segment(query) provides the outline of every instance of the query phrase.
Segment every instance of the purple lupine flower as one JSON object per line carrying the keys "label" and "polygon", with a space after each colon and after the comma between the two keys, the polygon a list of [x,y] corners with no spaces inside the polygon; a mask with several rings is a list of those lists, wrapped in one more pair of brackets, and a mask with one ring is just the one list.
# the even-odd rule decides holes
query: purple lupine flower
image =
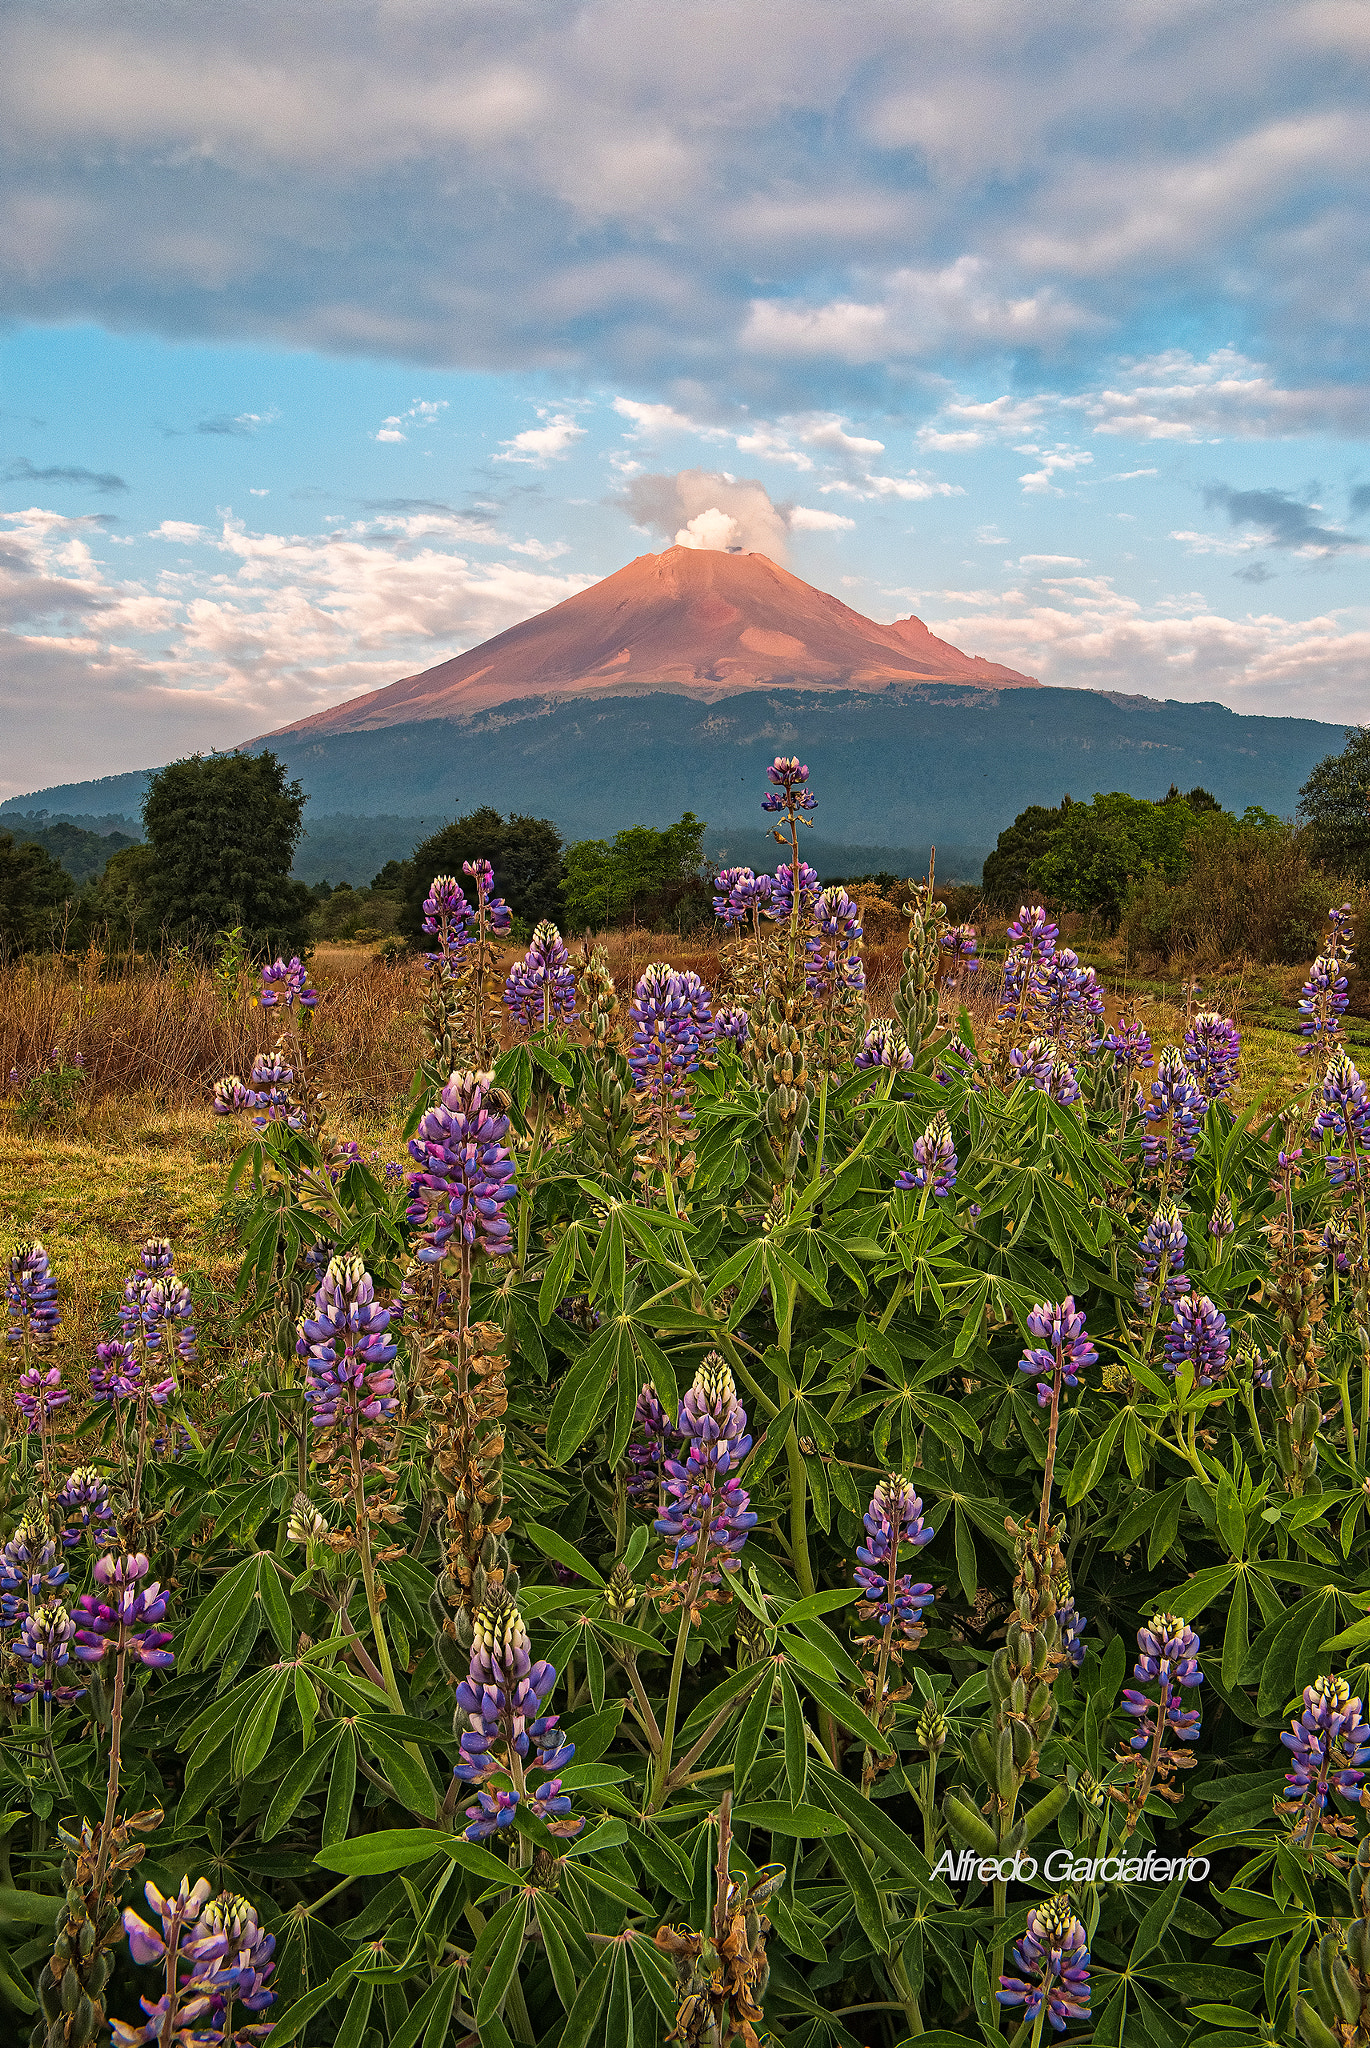
{"label": "purple lupine flower", "polygon": [[1345,1677],[1321,1676],[1303,1690],[1303,1712],[1280,1737],[1283,1744],[1291,1752],[1292,1764],[1286,1778],[1286,1796],[1307,1803],[1310,1819],[1326,1809],[1330,1791],[1354,1802],[1359,1799],[1370,1755],[1370,1728],[1363,1719],[1361,1699],[1352,1695]]}
{"label": "purple lupine flower", "polygon": [[945,1112],[938,1110],[914,1144],[914,1166],[902,1170],[895,1179],[894,1188],[902,1192],[920,1192],[930,1187],[936,1197],[943,1198],[951,1194],[957,1175],[958,1162],[950,1126]]}
{"label": "purple lupine flower", "polygon": [[[209,2041],[227,2043],[225,2014],[231,2004],[242,2005],[247,2012],[264,2013],[277,1997],[268,1980],[274,1971],[275,1938],[260,1928],[255,1907],[242,1896],[222,1891],[204,1908],[182,1948],[194,1971],[191,1987],[209,1995]],[[233,2027],[233,2043],[265,2042],[273,2029],[270,2021]]]}
{"label": "purple lupine flower", "polygon": [[637,983],[630,1008],[631,1036],[627,1057],[636,1088],[659,1104],[665,1097],[682,1123],[690,1120],[688,1077],[697,1070],[700,1053],[708,1048],[714,1034],[709,992],[695,973],[675,971],[667,962],[650,963]]}
{"label": "purple lupine flower", "polygon": [[396,1355],[396,1345],[385,1341],[391,1313],[375,1300],[373,1281],[359,1257],[333,1258],[315,1300],[315,1315],[302,1321],[295,1351],[308,1361],[305,1392],[313,1427],[322,1431],[341,1424],[351,1435],[366,1425],[386,1420],[395,1412],[395,1377],[389,1365]]}
{"label": "purple lupine flower", "polygon": [[1054,953],[1060,927],[1050,922],[1043,906],[1022,905],[1016,920],[1008,926],[1006,936],[1010,946],[1023,948],[1031,959],[1048,959]]}
{"label": "purple lupine flower", "polygon": [[166,1616],[170,1596],[156,1580],[141,1586],[151,1567],[145,1553],[117,1554],[107,1553],[96,1561],[93,1576],[103,1593],[81,1595],[75,1613],[79,1624],[73,1654],[82,1663],[99,1663],[108,1649],[128,1648],[150,1669],[168,1668],[175,1663],[171,1632],[158,1626]]}
{"label": "purple lupine flower", "polygon": [[1078,1077],[1061,1044],[1046,1037],[1034,1037],[1024,1049],[1014,1048],[1009,1055],[1009,1065],[1018,1078],[1026,1081],[1033,1091],[1043,1093],[1062,1106],[1068,1106],[1079,1098]]}
{"label": "purple lupine flower", "polygon": [[214,1084],[211,1106],[213,1115],[222,1116],[235,1114],[252,1104],[252,1093],[235,1073],[221,1079]]}
{"label": "purple lupine flower", "polygon": [[713,1013],[713,1036],[715,1045],[727,1043],[739,1048],[747,1042],[750,1032],[750,1020],[746,1010],[736,1006],[724,1006]]}
{"label": "purple lupine flower", "polygon": [[149,1236],[144,1242],[139,1254],[139,1267],[142,1272],[155,1277],[170,1276],[174,1269],[174,1254],[170,1239]]}
{"label": "purple lupine flower", "polygon": [[458,963],[461,953],[470,940],[471,907],[462,888],[453,876],[440,875],[433,878],[423,904],[422,931],[438,940],[436,949],[424,956],[429,967],[451,971]]}
{"label": "purple lupine flower", "polygon": [[713,906],[715,916],[728,928],[750,923],[756,911],[766,913],[774,890],[774,878],[768,874],[755,874],[751,868],[742,866],[721,870],[715,878]]}
{"label": "purple lupine flower", "polygon": [[[1139,1242],[1138,1251],[1138,1272],[1144,1282],[1154,1281],[1164,1265],[1164,1283],[1166,1298],[1173,1301],[1188,1291],[1190,1283],[1184,1269],[1188,1241],[1179,1210],[1173,1202],[1164,1201],[1158,1205]],[[1150,1290],[1139,1285],[1137,1297],[1147,1303],[1150,1299]]]}
{"label": "purple lupine flower", "polygon": [[201,1878],[193,1888],[185,1875],[177,1893],[165,1897],[151,1880],[145,1885],[145,1898],[161,1919],[161,1933],[130,1908],[123,1909],[122,1923],[134,1964],[164,1966],[170,1950],[175,1957],[175,1992],[165,1992],[155,2001],[140,1997],[146,2024],[138,2028],[116,2018],[110,2020],[114,2048],[141,2048],[141,2044],[196,2038],[190,2029],[210,2011],[211,1998],[194,1980],[194,1972],[184,1948],[212,1890],[209,1881]]}
{"label": "purple lupine flower", "polygon": [[319,1000],[318,992],[309,985],[309,970],[296,955],[287,963],[280,959],[262,969],[262,988],[258,999],[260,1006],[266,1008],[282,1004],[289,1009],[298,1001],[303,1010],[312,1010]]}
{"label": "purple lupine flower", "polygon": [[504,1001],[518,1030],[526,1035],[568,1027],[576,1017],[575,977],[559,929],[548,920],[538,922],[525,958],[514,966],[505,982]]}
{"label": "purple lupine flower", "polygon": [[1129,1077],[1134,1070],[1150,1069],[1153,1065],[1151,1039],[1142,1021],[1122,1015],[1104,1036],[1102,1049],[1112,1055],[1116,1064],[1126,1069]]}
{"label": "purple lupine flower", "polygon": [[905,1072],[914,1066],[913,1056],[898,1025],[891,1019],[878,1018],[871,1021],[866,1030],[861,1047],[855,1057],[854,1066],[862,1069],[889,1068]]}
{"label": "purple lupine flower", "polygon": [[1066,948],[1051,953],[1046,959],[1036,990],[1041,1032],[1049,1038],[1072,1041],[1079,1039],[1091,1050],[1095,1045],[1098,1025],[1104,1014],[1104,995],[1093,969],[1081,965],[1075,952]]}
{"label": "purple lupine flower", "polygon": [[1307,1042],[1301,1050],[1301,1058],[1331,1051],[1342,1036],[1341,1019],[1349,1004],[1347,977],[1341,970],[1342,963],[1335,951],[1320,956],[1314,961],[1297,1006],[1302,1019],[1299,1028]]}
{"label": "purple lupine flower", "polygon": [[1077,1388],[1079,1372],[1097,1362],[1097,1352],[1089,1340],[1083,1313],[1076,1310],[1072,1295],[1057,1304],[1037,1303],[1028,1318],[1028,1331],[1037,1341],[1037,1347],[1026,1350],[1019,1362],[1019,1370],[1037,1379],[1038,1406],[1048,1406],[1051,1401],[1053,1384],[1059,1372],[1062,1387]]}
{"label": "purple lupine flower", "polygon": [[808,940],[806,952],[806,984],[810,993],[825,1003],[833,998],[860,993],[865,987],[864,967],[858,949],[863,933],[859,907],[839,885],[823,889],[813,905],[814,932]]}
{"label": "purple lupine flower", "polygon": [[1155,1739],[1159,1728],[1174,1735],[1182,1743],[1192,1742],[1200,1727],[1201,1711],[1181,1707],[1179,1688],[1194,1689],[1204,1681],[1199,1662],[1200,1640],[1196,1631],[1180,1617],[1159,1612],[1137,1633],[1139,1655],[1133,1674],[1141,1683],[1157,1686],[1155,1701],[1135,1689],[1123,1689],[1123,1710],[1139,1722],[1138,1732],[1128,1741],[1133,1751],[1145,1752]]}
{"label": "purple lupine flower", "polygon": [[[453,1773],[458,1781],[481,1788],[475,1805],[467,1808],[466,1839],[481,1841],[513,1823],[518,1806],[547,1822],[553,1835],[568,1837],[581,1831],[583,1818],[575,1815],[557,1774],[574,1758],[574,1746],[564,1738],[557,1715],[543,1712],[557,1681],[557,1670],[547,1661],[531,1662],[529,1637],[523,1618],[509,1591],[501,1584],[485,1596],[475,1613],[468,1676],[456,1688],[456,1704],[469,1723],[460,1740],[462,1760]],[[551,1773],[535,1785],[526,1779],[522,1794],[510,1783],[516,1761],[521,1772]]]}
{"label": "purple lupine flower", "polygon": [[18,1247],[8,1262],[7,1297],[10,1319],[8,1338],[11,1343],[27,1344],[41,1351],[50,1343],[60,1322],[60,1314],[57,1305],[57,1284],[44,1246],[36,1240]]}
{"label": "purple lupine flower", "polygon": [[944,928],[939,941],[941,948],[950,954],[952,971],[955,979],[976,973],[979,968],[977,927],[970,922]]}
{"label": "purple lupine flower", "polygon": [[463,862],[463,872],[474,885],[476,904],[475,914],[478,921],[483,912],[486,928],[496,935],[506,935],[512,928],[512,912],[503,898],[494,895],[494,872],[490,861],[479,859]]}
{"label": "purple lupine flower", "polygon": [[59,1674],[70,1666],[77,1626],[66,1608],[58,1601],[39,1603],[26,1612],[10,1647],[15,1657],[28,1666],[30,1675],[15,1682],[14,1699],[20,1705],[37,1698],[58,1705],[67,1705],[84,1696],[86,1688],[59,1682]]}
{"label": "purple lupine flower", "polygon": [[691,1573],[694,1585],[717,1582],[717,1568],[735,1570],[747,1536],[757,1520],[737,1473],[753,1444],[730,1369],[718,1354],[710,1352],[702,1362],[680,1408],[677,1424],[685,1459],[666,1457],[663,1461],[666,1499],[654,1529],[674,1546],[671,1569],[677,1569],[683,1555],[692,1552]]}
{"label": "purple lupine flower", "polygon": [[245,1899],[225,1891],[211,1901],[209,1881],[200,1880],[192,1889],[184,1877],[179,1892],[167,1898],[149,1881],[144,1895],[161,1919],[161,1932],[128,1908],[122,1921],[134,1963],[170,1968],[176,1987],[155,2001],[139,1998],[147,2022],[140,2028],[113,2019],[113,2048],[139,2048],[139,2044],[174,2042],[216,2048],[246,2048],[249,2043],[264,2041],[272,2031],[271,2022],[240,2024],[228,2017],[231,2006],[241,2005],[249,2014],[267,2011],[277,1996],[268,1981],[274,1971],[274,1937],[260,1929],[255,1908]]}
{"label": "purple lupine flower", "polygon": [[1189,1164],[1194,1158],[1197,1130],[1206,1109],[1206,1102],[1194,1083],[1178,1049],[1171,1047],[1162,1052],[1156,1076],[1150,1086],[1150,1102],[1145,1111],[1146,1120],[1155,1127],[1143,1138],[1143,1156],[1149,1169],[1160,1171],[1176,1164]]}
{"label": "purple lupine flower", "polygon": [[1208,1235],[1220,1246],[1235,1232],[1235,1221],[1230,1198],[1224,1193],[1218,1198],[1208,1225]]}
{"label": "purple lupine flower", "polygon": [[923,1522],[923,1503],[909,1482],[896,1473],[878,1482],[863,1520],[866,1541],[857,1548],[853,1579],[862,1594],[857,1610],[863,1620],[874,1620],[883,1629],[892,1623],[904,1638],[921,1636],[921,1617],[934,1600],[931,1583],[914,1582],[911,1573],[897,1574],[900,1549],[920,1550],[934,1539],[935,1530]]}
{"label": "purple lupine flower", "polygon": [[1047,2018],[1055,2031],[1064,2031],[1070,2020],[1090,2017],[1090,1957],[1084,1925],[1075,1915],[1068,1894],[1060,1894],[1028,1912],[1026,1933],[1014,1947],[1014,1960],[1022,1976],[1001,1975],[997,2001],[1004,2006],[1026,2006],[1025,2022],[1036,2021],[1045,2003]]}
{"label": "purple lupine flower", "polygon": [[661,1472],[669,1438],[674,1432],[670,1421],[650,1381],[642,1387],[637,1397],[632,1434],[627,1454],[632,1471],[626,1483],[629,1498],[650,1503],[654,1509],[659,1505]]}
{"label": "purple lupine flower", "polygon": [[1319,1241],[1320,1247],[1338,1275],[1345,1276],[1350,1270],[1351,1232],[1330,1220],[1325,1225]]}
{"label": "purple lupine flower", "polygon": [[[789,863],[777,867],[773,891],[765,914],[772,920],[783,923],[790,921],[794,908],[794,881]],[[821,884],[816,869],[801,859],[798,874],[799,913],[802,921],[814,917],[821,893]]]}
{"label": "purple lupine flower", "polygon": [[35,1521],[26,1516],[20,1521],[11,1537],[0,1550],[0,1622],[12,1627],[27,1612],[41,1604],[45,1596],[66,1584],[70,1575],[59,1547]]}
{"label": "purple lupine flower", "polygon": [[1072,1592],[1057,1607],[1056,1616],[1060,1637],[1060,1649],[1074,1668],[1078,1670],[1082,1666],[1085,1653],[1083,1634],[1088,1625],[1088,1618],[1078,1606]]}
{"label": "purple lupine flower", "polygon": [[18,1377],[14,1395],[16,1406],[24,1416],[30,1433],[38,1431],[60,1407],[70,1400],[70,1393],[61,1387],[61,1368],[52,1366],[45,1374],[39,1367],[33,1367]]}
{"label": "purple lupine flower", "polygon": [[1370,1143],[1370,1095],[1359,1072],[1342,1048],[1330,1060],[1323,1082],[1323,1104],[1314,1126],[1320,1136],[1330,1135],[1349,1151],[1330,1153],[1325,1160],[1329,1178],[1336,1187],[1362,1178],[1370,1164],[1366,1156]]}
{"label": "purple lupine flower", "polygon": [[289,1088],[294,1079],[294,1071],[287,1061],[280,1045],[272,1051],[257,1053],[249,1078],[247,1107],[257,1112],[253,1119],[254,1127],[261,1132],[272,1122],[285,1121],[290,1128],[298,1128],[300,1119],[291,1115]]}
{"label": "purple lupine flower", "polygon": [[1165,1337],[1165,1369],[1173,1379],[1183,1362],[1192,1363],[1196,1389],[1211,1388],[1226,1372],[1231,1341],[1225,1317],[1206,1296],[1190,1293],[1176,1301],[1171,1326]]}
{"label": "purple lupine flower", "polygon": [[143,1374],[132,1343],[124,1340],[97,1343],[97,1363],[90,1369],[90,1386],[93,1399],[98,1403],[132,1399],[137,1392]]}
{"label": "purple lupine flower", "polygon": [[428,1225],[416,1255],[422,1263],[442,1262],[453,1240],[497,1258],[511,1250],[511,1229],[504,1208],[516,1195],[515,1166],[506,1144],[510,1119],[490,1106],[493,1073],[453,1073],[433,1108],[426,1112],[408,1149],[422,1171],[409,1176],[411,1195],[408,1220]]}
{"label": "purple lupine flower", "polygon": [[181,1361],[189,1364],[197,1357],[195,1328],[192,1320],[193,1304],[188,1286],[172,1271],[147,1280],[139,1292],[137,1303],[143,1336],[148,1352],[154,1353],[174,1348]]}
{"label": "purple lupine flower", "polygon": [[815,807],[816,799],[811,791],[804,787],[809,778],[809,768],[794,757],[777,757],[765,773],[774,788],[763,798],[761,807],[765,812],[809,811]]}
{"label": "purple lupine flower", "polygon": [[1185,1063],[1197,1089],[1207,1102],[1224,1099],[1235,1084],[1241,1047],[1240,1032],[1234,1021],[1215,1012],[1204,1011],[1196,1014],[1185,1033],[1184,1044]]}
{"label": "purple lupine flower", "polygon": [[56,1496],[56,1506],[63,1511],[64,1521],[59,1537],[64,1548],[74,1548],[87,1536],[94,1545],[107,1547],[115,1540],[112,1525],[113,1516],[108,1481],[95,1467],[84,1466],[73,1469]]}

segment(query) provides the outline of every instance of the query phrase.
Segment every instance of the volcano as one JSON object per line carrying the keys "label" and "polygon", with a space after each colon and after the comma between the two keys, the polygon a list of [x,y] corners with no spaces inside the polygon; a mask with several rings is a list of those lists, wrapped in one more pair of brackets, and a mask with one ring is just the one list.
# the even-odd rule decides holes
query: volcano
{"label": "volcano", "polygon": [[673,547],[641,556],[593,586],[433,668],[280,729],[267,737],[373,731],[400,724],[461,718],[521,699],[552,700],[667,692],[707,702],[739,692],[781,686],[806,690],[888,690],[892,685],[955,684],[978,690],[1039,687],[1036,679],[962,651],[936,636],[915,616],[882,626],[784,570],[765,555]]}

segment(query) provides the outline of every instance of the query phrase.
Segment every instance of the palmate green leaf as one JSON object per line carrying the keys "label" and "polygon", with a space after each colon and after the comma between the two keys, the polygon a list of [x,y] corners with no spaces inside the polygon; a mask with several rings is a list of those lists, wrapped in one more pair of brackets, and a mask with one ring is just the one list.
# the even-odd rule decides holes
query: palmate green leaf
{"label": "palmate green leaf", "polygon": [[509,1865],[475,1844],[441,1830],[415,1827],[383,1830],[337,1842],[320,1851],[315,1860],[319,1867],[346,1876],[374,1875],[402,1869],[440,1855],[448,1857],[485,1883],[508,1884],[511,1874]]}
{"label": "palmate green leaf", "polygon": [[621,1348],[625,1346],[631,1358],[631,1339],[618,1317],[606,1321],[563,1378],[554,1397],[547,1430],[547,1455],[554,1464],[564,1464],[588,1437],[598,1421]]}
{"label": "palmate green leaf", "polygon": [[534,1521],[529,1521],[524,1526],[533,1543],[555,1562],[574,1572],[592,1587],[603,1587],[605,1582],[601,1574],[575,1546],[553,1531]]}
{"label": "palmate green leaf", "polygon": [[232,1777],[237,1781],[249,1777],[265,1757],[274,1739],[277,1722],[288,1690],[293,1688],[293,1670],[283,1668],[272,1672],[269,1682],[247,1716],[234,1740],[231,1758]]}
{"label": "palmate green leaf", "polygon": [[260,1840],[269,1840],[284,1828],[330,1758],[343,1731],[342,1724],[335,1722],[327,1726],[317,1741],[313,1742],[291,1766],[280,1782],[259,1828]]}

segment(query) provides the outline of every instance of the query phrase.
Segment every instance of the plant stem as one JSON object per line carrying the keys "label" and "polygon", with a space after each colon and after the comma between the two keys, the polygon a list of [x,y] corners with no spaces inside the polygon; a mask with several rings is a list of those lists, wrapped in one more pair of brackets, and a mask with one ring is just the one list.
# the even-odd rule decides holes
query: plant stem
{"label": "plant stem", "polygon": [[690,1621],[689,1605],[686,1601],[682,1606],[670,1677],[664,1724],[649,1807],[649,1811],[656,1811],[664,1801],[670,1772],[681,1685]]}
{"label": "plant stem", "polygon": [[122,1718],[125,1692],[126,1643],[121,1627],[116,1656],[115,1680],[111,1719],[111,1743],[107,1777],[107,1793],[93,1888],[93,1903],[98,1911],[98,1902],[108,1864],[120,1783]]}

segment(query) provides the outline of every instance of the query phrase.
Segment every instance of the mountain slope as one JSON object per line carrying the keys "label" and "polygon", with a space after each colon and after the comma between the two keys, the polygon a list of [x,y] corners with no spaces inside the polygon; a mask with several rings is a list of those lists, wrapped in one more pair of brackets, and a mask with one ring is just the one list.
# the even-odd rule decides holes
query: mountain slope
{"label": "mountain slope", "polygon": [[583,592],[430,670],[279,729],[280,733],[368,731],[407,722],[467,715],[523,698],[678,692],[708,702],[740,691],[784,685],[810,689],[884,689],[893,684],[952,682],[979,688],[1036,688],[1035,678],[964,653],[932,634],[916,617],[881,626],[760,555],[673,547],[637,559]]}

